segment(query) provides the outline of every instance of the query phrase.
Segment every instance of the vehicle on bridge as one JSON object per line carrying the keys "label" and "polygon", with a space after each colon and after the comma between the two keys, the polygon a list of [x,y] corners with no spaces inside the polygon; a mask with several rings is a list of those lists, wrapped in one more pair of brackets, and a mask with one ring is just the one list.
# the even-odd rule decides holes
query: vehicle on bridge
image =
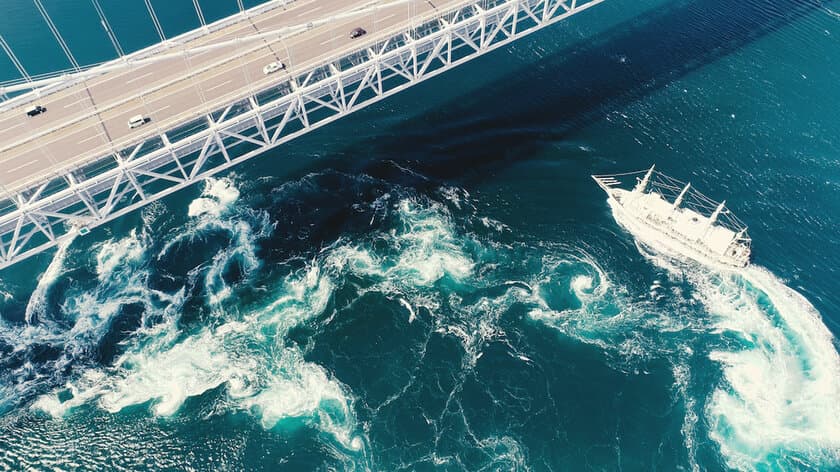
{"label": "vehicle on bridge", "polygon": [[135,115],[128,120],[128,128],[133,129],[139,127],[147,123],[150,119],[142,115]]}
{"label": "vehicle on bridge", "polygon": [[270,63],[263,67],[263,74],[268,75],[274,73],[285,68],[286,67],[284,63],[279,61],[275,61]]}
{"label": "vehicle on bridge", "polygon": [[355,39],[367,34],[366,30],[360,27],[356,27],[358,28],[355,28],[351,31],[350,36],[351,39]]}
{"label": "vehicle on bridge", "polygon": [[39,115],[47,111],[48,110],[44,107],[40,105],[36,105],[31,107],[26,112],[27,116],[31,117]]}

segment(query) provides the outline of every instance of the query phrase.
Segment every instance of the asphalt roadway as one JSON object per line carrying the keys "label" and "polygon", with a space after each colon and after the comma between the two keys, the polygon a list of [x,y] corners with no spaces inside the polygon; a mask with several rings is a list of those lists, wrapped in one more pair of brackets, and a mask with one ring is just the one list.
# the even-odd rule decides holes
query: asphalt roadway
{"label": "asphalt roadway", "polygon": [[[189,43],[188,48],[316,22],[312,28],[281,37],[275,36],[166,59],[105,74],[45,96],[33,104],[46,107],[46,113],[32,117],[25,115],[29,104],[0,113],[0,191],[10,195],[82,162],[114,152],[144,137],[156,134],[235,99],[247,95],[248,90],[261,89],[299,75],[305,70],[339,53],[352,50],[435,13],[469,1],[461,0],[377,0],[299,0],[285,7],[272,10],[228,26]],[[274,61],[282,61],[287,68],[270,75],[263,74],[263,66]],[[150,119],[146,125],[133,129],[128,128],[129,117],[142,115]],[[350,39],[350,31],[357,27],[363,27],[369,34],[357,39]]]}

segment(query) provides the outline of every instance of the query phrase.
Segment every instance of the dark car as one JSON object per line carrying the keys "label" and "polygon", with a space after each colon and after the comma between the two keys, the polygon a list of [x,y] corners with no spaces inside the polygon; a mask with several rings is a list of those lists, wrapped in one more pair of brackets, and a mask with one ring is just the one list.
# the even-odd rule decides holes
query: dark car
{"label": "dark car", "polygon": [[29,108],[26,113],[30,117],[38,115],[47,111],[48,110],[44,107],[40,105],[36,105]]}
{"label": "dark car", "polygon": [[359,26],[351,31],[350,36],[351,39],[355,39],[360,37],[366,34],[368,32]]}

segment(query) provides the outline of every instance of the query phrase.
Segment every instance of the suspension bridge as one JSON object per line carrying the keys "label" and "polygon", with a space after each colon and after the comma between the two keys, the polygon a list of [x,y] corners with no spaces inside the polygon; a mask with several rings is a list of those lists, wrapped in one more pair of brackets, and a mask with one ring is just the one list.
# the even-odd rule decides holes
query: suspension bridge
{"label": "suspension bridge", "polygon": [[[238,14],[207,24],[198,0],[192,0],[202,27],[171,39],[166,37],[149,0],[145,1],[161,43],[126,55],[97,0],[91,1],[119,57],[112,61],[84,67],[79,64],[39,0],[34,0],[50,31],[67,56],[72,69],[51,75],[31,76],[1,34],[0,46],[21,74],[21,79],[0,84],[0,256],[1,269],[76,237],[96,227],[306,133],[540,29],[593,7],[605,0],[274,0],[250,9],[241,7]],[[266,74],[265,67],[273,62],[278,70]]]}

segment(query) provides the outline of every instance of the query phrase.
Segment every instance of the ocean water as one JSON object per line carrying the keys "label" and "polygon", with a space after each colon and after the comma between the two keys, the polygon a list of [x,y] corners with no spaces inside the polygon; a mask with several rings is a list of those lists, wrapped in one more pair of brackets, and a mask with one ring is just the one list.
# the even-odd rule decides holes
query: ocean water
{"label": "ocean water", "polygon": [[[218,178],[191,188],[0,273],[0,469],[25,470],[840,470],[840,286],[840,2],[834,1],[612,1],[259,157]],[[616,222],[590,174],[643,169],[652,165],[727,203],[751,228],[755,265],[738,274],[716,272],[639,245]],[[37,15],[25,0],[9,0],[0,30],[33,72],[45,72],[61,58],[20,19]],[[83,23],[90,15],[84,2],[45,1],[83,63],[108,59],[108,45]],[[131,29],[124,47],[135,48],[154,42],[154,31],[139,19],[143,2],[102,1],[117,29]],[[192,28],[187,0],[159,4],[166,31]],[[202,2],[219,16],[233,9],[232,1]]]}

